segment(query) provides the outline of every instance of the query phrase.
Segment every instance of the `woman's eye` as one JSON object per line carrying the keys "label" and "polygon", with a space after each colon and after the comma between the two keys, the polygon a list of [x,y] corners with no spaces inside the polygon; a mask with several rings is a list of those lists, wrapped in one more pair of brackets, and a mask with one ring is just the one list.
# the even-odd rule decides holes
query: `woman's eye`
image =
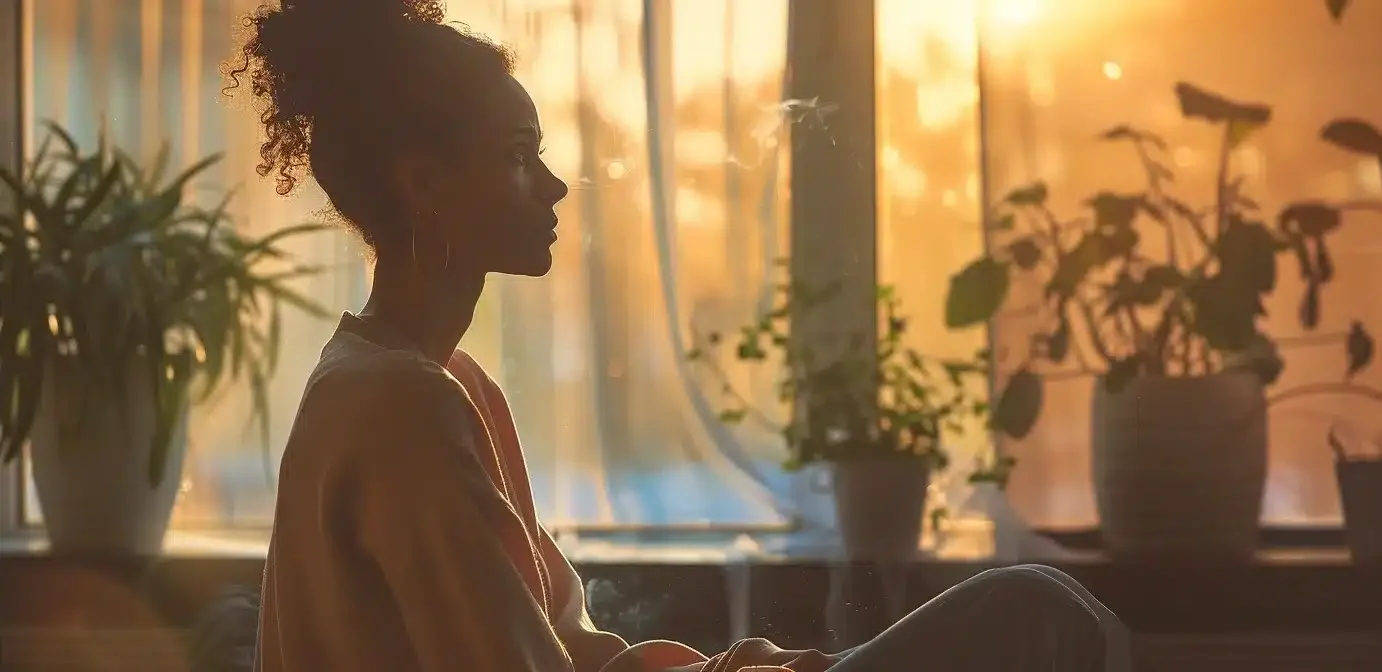
{"label": "woman's eye", "polygon": [[522,165],[534,160],[540,155],[542,150],[536,148],[531,145],[525,144],[514,147],[513,152],[513,156],[516,162]]}

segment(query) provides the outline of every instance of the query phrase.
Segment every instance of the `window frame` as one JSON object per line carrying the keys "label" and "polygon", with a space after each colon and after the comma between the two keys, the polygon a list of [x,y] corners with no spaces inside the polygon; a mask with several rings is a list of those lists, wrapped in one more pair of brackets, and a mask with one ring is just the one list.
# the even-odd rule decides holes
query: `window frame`
{"label": "window frame", "polygon": [[[10,152],[0,152],[0,166],[12,170],[21,166],[26,148],[28,115],[26,106],[28,82],[27,58],[30,48],[31,33],[28,29],[28,22],[32,14],[31,0],[11,0],[0,4],[0,45],[9,45],[0,51],[0,138],[12,139]],[[0,466],[0,537],[16,534],[25,528],[24,507],[26,499],[24,469],[27,456],[22,454],[16,459]]]}
{"label": "window frame", "polygon": [[[863,171],[848,162],[821,160],[828,147],[795,140],[791,160],[791,273],[793,278],[810,282],[873,278],[871,282],[852,281],[844,288],[841,305],[831,311],[834,318],[876,329],[874,294],[877,283],[878,180],[876,109],[876,5],[874,0],[854,0],[848,3],[788,3],[788,98],[821,98],[845,102],[831,122],[836,132],[852,139],[851,151],[876,157]],[[0,138],[11,138],[14,151],[0,154],[0,165],[10,168],[21,166],[28,141],[32,73],[27,66],[32,54],[32,0],[0,1],[0,45],[9,44],[11,49],[0,49]],[[26,454],[0,467],[0,539],[42,527],[26,523]],[[1343,546],[1343,524],[1312,527],[1261,526],[1264,547],[1302,547]],[[989,202],[987,118],[983,22],[978,25],[977,79],[978,153],[981,203]],[[1082,528],[1035,530],[1073,548],[1101,548],[1098,525]],[[267,529],[260,525],[227,525],[216,529],[236,531]],[[872,221],[871,227],[836,227],[838,221]],[[644,0],[646,18],[657,0]],[[988,325],[988,341],[993,341],[994,325]],[[645,67],[653,65],[652,54],[645,57]],[[829,245],[811,242],[829,239]]]}

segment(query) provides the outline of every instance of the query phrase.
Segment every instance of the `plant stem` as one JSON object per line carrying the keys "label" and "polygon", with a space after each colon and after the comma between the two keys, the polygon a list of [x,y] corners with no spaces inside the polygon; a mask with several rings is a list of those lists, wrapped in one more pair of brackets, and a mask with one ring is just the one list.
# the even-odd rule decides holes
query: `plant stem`
{"label": "plant stem", "polygon": [[[1137,138],[1134,142],[1135,149],[1144,168],[1149,184],[1149,194],[1158,201],[1165,201],[1165,195],[1162,186],[1162,178],[1155,168],[1155,163],[1147,150],[1145,138]],[[1178,266],[1178,249],[1173,221],[1168,220],[1165,225],[1168,262],[1174,267]]]}
{"label": "plant stem", "polygon": [[1278,338],[1274,339],[1278,345],[1285,346],[1310,346],[1331,345],[1343,339],[1347,338],[1347,333],[1339,332],[1333,333]]}
{"label": "plant stem", "polygon": [[1107,364],[1114,360],[1102,339],[1102,335],[1098,331],[1097,322],[1088,303],[1077,297],[1071,297],[1070,301],[1080,310],[1090,336],[1090,341],[1098,356]]}
{"label": "plant stem", "polygon": [[698,360],[711,371],[721,384],[723,391],[732,397],[741,410],[765,427],[777,432],[784,431],[785,427],[774,421],[749,401],[733,384],[724,369],[711,357],[705,356]]}
{"label": "plant stem", "polygon": [[1267,405],[1283,402],[1294,398],[1319,394],[1339,394],[1359,396],[1382,403],[1382,390],[1354,383],[1339,382],[1337,383],[1318,383],[1301,386],[1272,396],[1267,399]]}
{"label": "plant stem", "polygon": [[1382,202],[1372,201],[1348,201],[1338,205],[1340,210],[1366,211],[1377,212],[1382,212]]}
{"label": "plant stem", "polygon": [[1231,144],[1233,129],[1232,121],[1225,124],[1223,140],[1221,146],[1216,184],[1216,230],[1219,235],[1223,234],[1227,226],[1228,204],[1228,174],[1232,148]]}

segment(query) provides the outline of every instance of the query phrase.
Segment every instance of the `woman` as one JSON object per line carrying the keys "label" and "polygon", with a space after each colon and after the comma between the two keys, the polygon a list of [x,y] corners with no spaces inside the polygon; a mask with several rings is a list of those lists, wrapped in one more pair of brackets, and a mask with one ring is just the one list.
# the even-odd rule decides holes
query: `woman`
{"label": "woman", "polygon": [[421,670],[520,671],[729,670],[778,665],[801,672],[835,667],[839,672],[984,669],[1103,670],[1119,627],[1106,610],[1063,575],[1041,567],[1000,570],[962,584],[873,641],[844,656],[779,649],[762,640],[747,640],[712,660],[681,644],[658,641],[634,645],[594,628],[586,612],[580,579],[537,519],[516,431],[502,392],[471,358],[457,349],[489,272],[541,277],[549,271],[558,228],[555,207],[568,190],[540,159],[542,130],[532,100],[512,76],[512,55],[481,37],[442,23],[443,9],[436,0],[283,0],[281,8],[263,7],[247,21],[251,34],[234,82],[245,78],[263,108],[262,174],[274,173],[285,195],[308,168],[340,214],[373,250],[377,262],[371,296],[359,314],[345,314],[310,378],[282,461],[275,523],[262,589],[256,669],[270,671]]}

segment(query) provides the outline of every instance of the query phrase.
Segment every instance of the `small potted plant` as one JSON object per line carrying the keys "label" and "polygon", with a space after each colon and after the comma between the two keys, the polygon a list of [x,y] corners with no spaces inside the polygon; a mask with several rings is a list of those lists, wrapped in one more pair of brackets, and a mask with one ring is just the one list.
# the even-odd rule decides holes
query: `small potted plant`
{"label": "small potted plant", "polygon": [[263,238],[249,238],[236,231],[228,211],[230,195],[208,208],[188,197],[188,183],[220,159],[212,156],[165,180],[166,151],[146,167],[103,141],[87,153],[58,125],[49,125],[49,136],[21,175],[0,171],[14,209],[0,220],[0,458],[13,461],[28,443],[37,491],[52,549],[59,553],[155,554],[159,551],[180,484],[188,405],[231,381],[243,381],[252,393],[255,417],[267,446],[266,383],[276,364],[283,304],[317,315],[326,311],[294,291],[287,282],[317,270],[292,263],[281,242],[320,229],[316,224],[291,227]]}
{"label": "small potted plant", "polygon": [[[1382,457],[1374,452],[1361,453],[1347,451],[1337,433],[1331,430],[1328,441],[1335,457],[1336,476],[1344,519],[1347,542],[1355,562],[1382,563]],[[1347,151],[1375,159],[1382,170],[1382,133],[1373,124],[1357,119],[1343,118],[1330,122],[1321,132],[1322,139]],[[1327,7],[1336,22],[1341,21],[1350,3],[1346,0],[1326,0]]]}
{"label": "small potted plant", "polygon": [[[1040,183],[1012,191],[997,206],[989,219],[996,245],[952,278],[945,311],[948,327],[960,329],[989,322],[1006,302],[1013,282],[1042,288],[1038,310],[1045,318],[1012,370],[996,404],[994,425],[1019,439],[1033,428],[1041,403],[1045,376],[1097,376],[1092,412],[1093,485],[1106,549],[1116,557],[1175,555],[1245,557],[1256,551],[1267,458],[1266,387],[1275,383],[1284,366],[1279,347],[1290,343],[1274,339],[1259,329],[1264,297],[1275,290],[1280,253],[1294,257],[1307,287],[1298,312],[1301,328],[1309,333],[1319,325],[1321,290],[1335,278],[1327,240],[1349,207],[1311,201],[1290,204],[1271,221],[1241,189],[1228,159],[1245,137],[1271,119],[1269,107],[1238,103],[1183,82],[1175,88],[1184,118],[1216,125],[1221,131],[1216,197],[1208,207],[1196,207],[1174,195],[1165,142],[1151,133],[1120,125],[1101,138],[1128,145],[1146,172],[1146,187],[1131,193],[1097,192],[1086,199],[1087,216],[1063,217],[1049,208],[1047,188]],[[1374,341],[1362,324],[1355,322],[1347,332],[1310,336],[1312,345],[1335,338],[1349,356],[1341,383],[1286,392],[1278,396],[1362,390],[1347,381],[1371,363]]]}
{"label": "small potted plant", "polygon": [[[839,352],[827,357],[790,336],[790,319],[821,308],[835,292],[830,288],[811,288],[795,283],[778,285],[775,305],[729,337],[718,332],[698,333],[688,358],[707,372],[728,398],[719,418],[727,424],[755,423],[780,435],[788,451],[785,468],[792,471],[817,462],[829,463],[838,525],[846,554],[855,559],[888,560],[909,557],[918,549],[930,476],[949,467],[951,458],[941,439],[963,433],[966,419],[988,417],[984,391],[987,368],[984,352],[966,360],[929,357],[902,343],[908,324],[893,288],[881,285],[877,294],[880,321],[877,338],[855,337]],[[776,375],[776,400],[782,414],[764,408],[738,389],[722,362],[726,352],[741,364],[771,367]],[[968,479],[1004,484],[1014,461],[1009,456],[982,462]]]}

